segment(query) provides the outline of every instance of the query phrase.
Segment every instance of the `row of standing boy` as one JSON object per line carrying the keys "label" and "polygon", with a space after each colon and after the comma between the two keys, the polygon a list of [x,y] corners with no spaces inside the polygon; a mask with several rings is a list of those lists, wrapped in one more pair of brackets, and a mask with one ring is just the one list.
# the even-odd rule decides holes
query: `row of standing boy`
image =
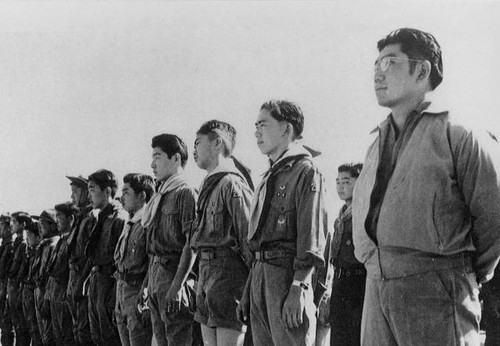
{"label": "row of standing boy", "polygon": [[[309,344],[316,338],[316,306],[323,302],[322,312],[329,310],[329,301],[322,299],[332,274],[325,264],[325,246],[328,234],[324,179],[314,164],[312,151],[298,143],[305,119],[298,105],[285,101],[269,101],[262,105],[256,124],[256,135],[259,148],[274,163],[255,191],[249,169],[232,155],[236,142],[236,130],[230,124],[215,120],[207,122],[198,130],[193,157],[198,166],[207,171],[199,192],[186,181],[184,170],[189,153],[183,140],[174,134],[161,134],[152,139],[152,167],[156,182],[150,175],[130,173],[124,177],[120,203],[115,197],[119,183],[112,171],[101,169],[86,178],[69,176],[72,202],[61,203],[35,217],[21,211],[2,217],[3,242],[0,251],[0,265],[4,273],[1,283],[8,288],[3,293],[2,345],[13,345],[14,334],[17,345],[150,345],[153,332],[158,345],[249,345],[292,344],[300,340]],[[360,166],[346,166],[340,186],[345,184],[352,172],[359,174]],[[319,319],[328,326],[328,317],[324,315]],[[250,324],[253,333],[245,333]]]}

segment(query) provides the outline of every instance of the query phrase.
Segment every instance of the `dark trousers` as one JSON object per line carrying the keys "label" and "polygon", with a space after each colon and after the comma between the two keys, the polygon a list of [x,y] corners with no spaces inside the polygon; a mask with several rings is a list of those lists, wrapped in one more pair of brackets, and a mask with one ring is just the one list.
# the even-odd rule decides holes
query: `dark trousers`
{"label": "dark trousers", "polygon": [[331,346],[360,346],[361,322],[365,289],[366,274],[353,276],[336,278],[333,279],[330,303],[330,324],[331,328],[330,341]]}
{"label": "dark trousers", "polygon": [[366,283],[365,299],[364,303],[361,334],[361,344],[365,346],[420,345],[430,346],[461,345],[479,345],[479,323],[481,311],[478,296],[478,288],[475,275],[470,267],[442,269],[401,277],[382,280],[368,276]]}
{"label": "dark trousers", "polygon": [[45,289],[37,286],[34,290],[35,306],[36,316],[38,324],[40,334],[43,344],[47,346],[51,346],[55,345],[55,341],[53,333],[52,324],[50,314],[50,302],[45,297]]}
{"label": "dark trousers", "polygon": [[68,284],[67,292],[66,296],[67,302],[71,316],[73,328],[73,335],[78,345],[85,346],[93,345],[90,332],[90,328],[88,312],[88,298],[82,294],[79,282],[82,280],[81,273],[74,270],[70,270],[70,278]]}
{"label": "dark trousers", "polygon": [[54,298],[50,302],[51,318],[53,331],[56,345],[61,346],[71,346],[76,345],[73,333],[71,316],[68,305],[66,302],[66,285],[54,283]]}
{"label": "dark trousers", "polygon": [[500,345],[500,318],[496,317],[493,309],[496,308],[497,302],[500,301],[500,291],[498,294],[490,293],[484,298],[483,303],[483,313],[481,323],[484,327],[486,334],[485,346],[496,346]]}
{"label": "dark trousers", "polygon": [[23,312],[27,325],[32,346],[42,346],[42,341],[37,321],[36,314],[35,305],[34,292],[32,288],[25,286],[22,292],[22,298]]}
{"label": "dark trousers", "polygon": [[181,311],[173,313],[167,313],[167,303],[165,298],[174,278],[177,268],[178,261],[164,264],[158,262],[150,261],[148,273],[148,296],[149,294],[148,302],[150,309],[154,333],[159,346],[168,346],[172,345],[179,346],[191,346],[193,337],[193,325],[194,313],[189,311],[188,307],[183,304]]}
{"label": "dark trousers", "polygon": [[152,335],[152,327],[149,309],[139,313],[137,306],[137,298],[140,293],[141,285],[142,281],[136,285],[129,285],[124,280],[118,279],[117,281],[116,296],[116,306],[115,313],[120,340],[123,346],[140,346],[151,345]]}
{"label": "dark trousers", "polygon": [[303,317],[303,324],[297,328],[287,329],[282,318],[282,311],[283,305],[288,295],[293,279],[294,272],[292,268],[283,268],[259,261],[256,261],[252,270],[252,276],[250,296],[250,320],[251,324],[253,341],[255,345],[295,346],[311,346],[315,344],[316,328],[316,308],[312,290],[305,291],[305,309]]}
{"label": "dark trousers", "polygon": [[92,272],[89,279],[88,309],[89,315],[90,328],[92,339],[95,345],[102,346],[106,346],[121,345],[117,329],[113,322],[113,317],[115,304],[116,286],[116,280],[109,275],[99,272]]}
{"label": "dark trousers", "polygon": [[14,330],[12,322],[9,308],[7,302],[7,281],[8,280],[4,279],[0,281],[0,325],[1,333],[0,344],[7,346],[12,346],[14,341]]}
{"label": "dark trousers", "polygon": [[16,346],[29,346],[30,340],[27,325],[22,309],[21,296],[21,292],[22,286],[16,283],[9,281],[7,288],[8,304],[11,317],[12,323],[14,327],[16,340]]}

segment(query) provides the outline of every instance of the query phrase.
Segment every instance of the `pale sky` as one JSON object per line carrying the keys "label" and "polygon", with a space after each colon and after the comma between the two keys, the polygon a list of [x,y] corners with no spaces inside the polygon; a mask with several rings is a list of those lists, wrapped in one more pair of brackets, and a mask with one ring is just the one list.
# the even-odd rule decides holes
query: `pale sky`
{"label": "pale sky", "polygon": [[196,185],[204,175],[191,159],[196,130],[207,120],[218,119],[230,122],[238,131],[236,156],[252,168],[257,178],[266,168],[266,158],[259,153],[254,136],[254,123],[262,103],[272,98],[292,100],[301,105],[305,115],[305,142],[324,153],[319,163],[328,178],[335,179],[337,166],[347,161],[362,161],[371,139],[369,133],[390,111],[378,106],[373,90],[373,65],[377,55],[376,42],[391,31],[401,27],[414,27],[434,34],[443,49],[444,80],[434,96],[459,119],[484,126],[500,136],[500,44],[500,2],[472,1],[435,1],[232,2],[107,3],[103,2],[37,3],[0,3],[0,10],[0,212],[24,210],[36,214],[70,198],[70,187],[65,175],[88,175],[101,167],[110,169],[121,179],[128,172],[151,173],[151,137],[161,133],[175,133],[184,139],[190,151],[187,173]]}

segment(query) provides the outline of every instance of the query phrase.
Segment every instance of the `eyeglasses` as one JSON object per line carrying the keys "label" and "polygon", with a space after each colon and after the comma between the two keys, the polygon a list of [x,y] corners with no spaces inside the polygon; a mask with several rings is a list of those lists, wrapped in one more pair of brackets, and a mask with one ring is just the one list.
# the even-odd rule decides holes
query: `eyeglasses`
{"label": "eyeglasses", "polygon": [[393,59],[394,60],[403,60],[420,62],[424,60],[420,60],[412,59],[407,58],[390,56],[384,56],[380,61],[376,61],[374,66],[374,70],[376,73],[379,68],[381,72],[384,72],[388,70]]}

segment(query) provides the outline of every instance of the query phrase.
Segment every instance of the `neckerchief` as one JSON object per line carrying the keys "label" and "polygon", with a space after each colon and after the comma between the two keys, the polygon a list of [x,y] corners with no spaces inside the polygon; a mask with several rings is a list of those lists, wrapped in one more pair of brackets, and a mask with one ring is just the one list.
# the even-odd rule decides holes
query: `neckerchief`
{"label": "neckerchief", "polygon": [[179,173],[171,176],[165,182],[161,184],[159,190],[153,195],[151,199],[144,208],[144,214],[141,222],[144,229],[145,228],[149,228],[153,222],[162,198],[165,194],[176,189],[181,186],[186,184],[186,180],[183,173]]}

